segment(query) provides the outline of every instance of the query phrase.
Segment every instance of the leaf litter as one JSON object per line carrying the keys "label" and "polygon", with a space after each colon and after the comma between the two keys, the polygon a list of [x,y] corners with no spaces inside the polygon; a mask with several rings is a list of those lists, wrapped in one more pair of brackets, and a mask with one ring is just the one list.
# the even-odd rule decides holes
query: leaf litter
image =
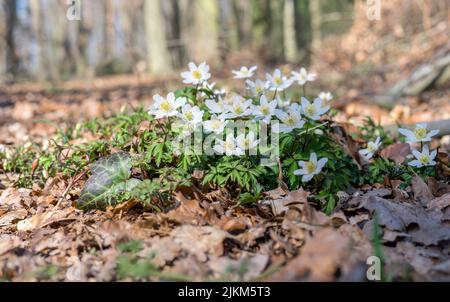
{"label": "leaf litter", "polygon": [[[151,211],[131,202],[115,205],[114,201],[104,205],[107,211],[94,210],[82,211],[75,207],[80,200],[90,202],[89,194],[83,193],[84,177],[69,188],[70,181],[58,175],[49,179],[43,188],[23,189],[11,188],[15,175],[1,175],[0,196],[0,280],[25,281],[78,281],[159,280],[314,281],[366,281],[366,258],[375,254],[376,240],[381,242],[385,274],[392,280],[450,281],[450,191],[448,183],[429,179],[425,182],[419,177],[414,177],[409,187],[391,180],[377,188],[373,187],[350,190],[341,194],[335,210],[329,217],[308,201],[309,192],[301,190],[289,192],[281,188],[264,193],[258,202],[240,208],[225,189],[207,193],[179,190],[174,193],[175,207],[163,212]],[[5,131],[0,136],[0,143],[13,144],[33,128],[38,140],[56,133],[56,128],[25,124],[29,117],[22,122],[4,126]],[[410,149],[404,144],[394,144],[379,152],[381,156],[399,163],[404,161]],[[448,153],[440,152],[438,156],[440,174],[448,176]],[[359,163],[352,139],[341,135],[340,139],[350,155]],[[127,168],[126,157],[123,157],[123,173],[114,180],[118,183],[132,179],[132,173]],[[381,231],[380,238],[373,238],[376,213]],[[62,104],[46,101],[51,105],[48,113],[59,111]],[[41,114],[34,106],[27,114],[35,116]],[[71,105],[70,112],[78,119],[78,109]],[[117,100],[112,100],[109,110],[117,106]],[[113,181],[103,177],[105,183]],[[65,119],[64,114],[56,119]]]}

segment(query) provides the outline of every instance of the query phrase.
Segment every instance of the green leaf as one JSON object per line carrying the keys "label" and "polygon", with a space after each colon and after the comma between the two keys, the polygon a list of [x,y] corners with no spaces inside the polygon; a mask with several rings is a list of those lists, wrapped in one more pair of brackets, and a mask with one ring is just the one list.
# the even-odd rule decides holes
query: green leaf
{"label": "green leaf", "polygon": [[77,203],[77,207],[81,209],[104,208],[108,205],[117,203],[117,197],[122,193],[131,191],[140,181],[136,179],[129,179],[131,174],[131,158],[126,152],[120,152],[101,159],[92,164],[91,172],[91,176],[86,183],[80,195],[80,197]]}

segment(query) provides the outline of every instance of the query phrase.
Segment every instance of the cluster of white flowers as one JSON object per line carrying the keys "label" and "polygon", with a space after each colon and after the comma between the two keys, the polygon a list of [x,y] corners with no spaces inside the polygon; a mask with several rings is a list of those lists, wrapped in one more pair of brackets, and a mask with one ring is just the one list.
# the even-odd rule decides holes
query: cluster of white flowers
{"label": "cluster of white flowers", "polygon": [[399,133],[405,136],[406,142],[411,143],[417,143],[419,142],[423,145],[421,153],[417,150],[413,149],[412,153],[415,158],[416,159],[411,161],[407,164],[419,168],[427,166],[432,166],[436,165],[435,159],[438,152],[435,150],[430,153],[429,145],[423,144],[431,141],[433,136],[437,135],[439,132],[439,130],[432,130],[428,132],[427,125],[426,123],[420,123],[416,125],[414,130],[399,128]]}
{"label": "cluster of white flowers", "polygon": [[[310,102],[304,95],[298,102],[294,102],[278,94],[296,83],[301,86],[316,79],[316,75],[302,68],[297,72],[292,72],[290,77],[285,75],[278,69],[266,74],[265,79],[252,79],[256,72],[257,66],[248,67],[244,66],[233,72],[234,78],[245,80],[247,92],[245,96],[224,91],[214,90],[214,96],[208,95],[201,92],[196,96],[203,100],[196,105],[184,97],[176,97],[174,93],[170,93],[165,97],[158,95],[153,96],[154,101],[149,112],[156,119],[169,118],[183,136],[190,135],[201,126],[205,133],[212,133],[224,136],[227,123],[231,120],[248,120],[268,124],[273,120],[279,121],[279,133],[289,133],[297,129],[303,128],[307,119],[317,121],[330,110],[330,102],[333,97],[330,92],[321,92],[319,96]],[[227,132],[225,140],[217,140],[213,148],[216,153],[229,156],[238,156],[245,155],[247,150],[251,150],[257,148],[259,141],[255,133],[250,131],[246,134],[236,136]],[[190,70],[180,73],[184,83],[193,85],[198,88],[214,89],[214,83],[207,83],[211,77],[209,66],[204,62],[198,65],[191,62],[188,66]],[[309,162],[300,162],[301,169],[295,172],[299,175],[304,175],[303,181],[308,181],[321,171],[327,160],[326,158],[317,161],[317,156],[313,153]]]}
{"label": "cluster of white flowers", "polygon": [[[428,132],[427,125],[426,123],[420,123],[416,125],[415,130],[410,130],[402,128],[399,128],[399,133],[406,137],[406,142],[412,144],[416,143],[420,143],[423,145],[421,153],[415,149],[412,150],[412,155],[416,158],[407,164],[419,168],[427,166],[432,166],[436,165],[435,159],[437,154],[436,150],[432,151],[431,153],[428,145],[422,143],[430,142],[433,136],[437,135],[439,132],[439,130],[432,130]],[[366,160],[369,161],[380,147],[382,144],[380,137],[379,137],[374,141],[368,141],[367,148],[359,150],[359,154]]]}

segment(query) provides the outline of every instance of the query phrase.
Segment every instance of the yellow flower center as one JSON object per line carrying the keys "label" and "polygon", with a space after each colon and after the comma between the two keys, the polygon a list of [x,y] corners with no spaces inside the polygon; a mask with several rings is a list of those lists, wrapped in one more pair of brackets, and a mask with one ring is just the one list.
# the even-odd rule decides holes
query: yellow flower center
{"label": "yellow flower center", "polygon": [[306,113],[310,116],[314,116],[316,112],[316,109],[314,105],[310,104],[311,105],[308,105],[306,109]]}
{"label": "yellow flower center", "polygon": [[236,106],[238,107],[235,107],[235,113],[238,114],[242,114],[243,112],[242,108],[240,106]]}
{"label": "yellow flower center", "polygon": [[275,77],[274,79],[274,83],[277,85],[281,85],[282,83],[282,78],[280,77]]}
{"label": "yellow flower center", "polygon": [[172,106],[170,102],[166,100],[162,102],[160,106],[162,110],[167,112],[171,110],[172,108]]}
{"label": "yellow flower center", "polygon": [[375,144],[369,143],[367,147],[367,150],[370,152],[375,152],[376,150],[376,146],[374,145]]}
{"label": "yellow flower center", "polygon": [[212,128],[215,129],[219,129],[221,125],[221,121],[219,120],[214,120],[212,124]]}
{"label": "yellow flower center", "polygon": [[193,77],[197,80],[200,80],[202,77],[202,75],[200,71],[196,70],[195,69],[192,73]]}
{"label": "yellow flower center", "polygon": [[225,148],[225,150],[230,151],[234,149],[234,143],[231,141],[226,141],[224,146]]}
{"label": "yellow flower center", "polygon": [[425,128],[417,128],[414,130],[414,134],[417,139],[424,139],[426,137],[427,131]]}
{"label": "yellow flower center", "polygon": [[186,114],[185,112],[185,117],[188,121],[192,121],[193,120],[193,116],[192,112],[187,112]]}
{"label": "yellow flower center", "polygon": [[315,164],[311,162],[307,162],[305,165],[305,168],[308,174],[311,174],[316,171],[316,166]]}
{"label": "yellow flower center", "polygon": [[292,116],[288,117],[285,121],[285,124],[290,125],[294,125],[295,123],[295,121],[293,117]]}
{"label": "yellow flower center", "polygon": [[268,115],[270,112],[268,107],[264,106],[265,107],[262,107],[261,111],[263,115]]}
{"label": "yellow flower center", "polygon": [[422,155],[424,156],[421,156],[419,160],[421,163],[425,165],[429,163],[430,161],[430,157],[426,155]]}

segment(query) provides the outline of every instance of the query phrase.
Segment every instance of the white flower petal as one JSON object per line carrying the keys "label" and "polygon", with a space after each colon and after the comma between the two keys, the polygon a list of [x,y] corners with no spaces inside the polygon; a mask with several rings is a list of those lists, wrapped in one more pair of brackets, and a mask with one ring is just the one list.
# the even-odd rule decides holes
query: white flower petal
{"label": "white flower petal", "polygon": [[314,176],[314,174],[306,174],[308,175],[304,175],[302,178],[302,181],[305,182],[309,182]]}

